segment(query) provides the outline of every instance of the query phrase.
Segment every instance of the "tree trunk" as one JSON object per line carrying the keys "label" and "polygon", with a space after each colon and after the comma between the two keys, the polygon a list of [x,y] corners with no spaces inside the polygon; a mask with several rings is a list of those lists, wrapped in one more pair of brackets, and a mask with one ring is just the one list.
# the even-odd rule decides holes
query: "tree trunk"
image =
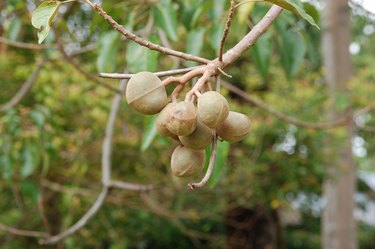
{"label": "tree trunk", "polygon": [[[340,138],[334,137],[326,142],[327,159],[330,160],[327,166],[327,174],[323,189],[323,195],[325,204],[323,213],[322,228],[322,249],[357,249],[356,230],[356,226],[353,214],[355,205],[354,199],[354,195],[356,187],[356,177],[355,166],[352,152],[351,139],[353,134],[352,123],[350,123],[342,130]],[[348,0],[326,0],[326,5],[323,15],[323,55],[325,74],[330,102],[328,114],[330,120],[334,120],[343,115],[349,115],[349,110],[342,111],[337,108],[335,103],[338,96],[344,96],[346,91],[346,84],[352,75],[352,66],[349,52],[350,36],[350,14],[348,4]]]}

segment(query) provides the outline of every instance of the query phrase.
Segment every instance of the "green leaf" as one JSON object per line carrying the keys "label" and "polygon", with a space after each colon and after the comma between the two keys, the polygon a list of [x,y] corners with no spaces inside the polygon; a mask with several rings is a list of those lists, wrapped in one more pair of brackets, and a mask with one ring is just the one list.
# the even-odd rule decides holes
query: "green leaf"
{"label": "green leaf", "polygon": [[303,7],[302,3],[298,0],[265,0],[265,1],[278,5],[283,8],[288,10],[300,16],[318,29],[320,29],[313,18],[308,14],[306,12]]}
{"label": "green leaf", "polygon": [[283,68],[286,74],[289,79],[295,76],[299,69],[303,59],[306,52],[306,48],[304,40],[302,36],[298,33],[291,31],[287,31],[283,30],[282,33],[282,38],[281,59]]}
{"label": "green leaf", "polygon": [[225,29],[224,23],[214,23],[210,29],[209,30],[209,42],[211,47],[216,51],[218,51],[220,47],[220,41],[223,33],[224,27]]}
{"label": "green leaf", "polygon": [[269,33],[265,33],[267,34],[262,35],[255,44],[252,51],[253,51],[253,55],[257,68],[264,79],[266,79],[268,75],[269,69],[271,63],[272,53],[272,41]]}
{"label": "green leaf", "polygon": [[[190,31],[187,36],[186,52],[188,53],[188,54],[199,55],[202,49],[203,45],[204,36],[205,30],[204,28],[198,28],[200,29],[195,29]],[[189,66],[194,66],[198,64],[194,62],[193,62],[186,62],[186,65]]]}
{"label": "green leaf", "polygon": [[230,145],[228,142],[224,141],[222,142],[218,141],[218,145],[216,157],[215,166],[211,176],[208,182],[208,186],[211,187],[211,188],[215,186],[220,179],[224,172],[226,163],[227,163],[227,159],[229,151]]}
{"label": "green leaf", "polygon": [[7,180],[11,180],[13,176],[14,171],[13,168],[14,164],[10,154],[7,153],[7,154],[0,155],[0,165],[3,179]]}
{"label": "green leaf", "polygon": [[22,151],[21,156],[21,160],[22,162],[20,171],[21,175],[21,176],[25,178],[29,176],[34,172],[39,161],[39,151],[37,146],[33,143],[26,143],[25,146]]}
{"label": "green leaf", "polygon": [[335,103],[338,110],[338,111],[342,112],[343,111],[349,106],[350,102],[349,96],[347,94],[343,93],[337,93],[335,97]]}
{"label": "green leaf", "polygon": [[62,2],[58,1],[47,1],[45,2],[44,2],[35,9],[32,15],[32,17],[31,21],[33,26],[39,30],[38,33],[38,44],[42,43],[47,36],[50,30],[51,24]]}
{"label": "green leaf", "polygon": [[153,10],[154,15],[156,22],[157,25],[165,32],[168,37],[174,41],[178,41],[177,30],[177,19],[175,14],[176,12],[173,8],[173,6],[170,0],[163,0],[163,1],[155,6]]}
{"label": "green leaf", "polygon": [[38,198],[38,195],[40,190],[38,186],[34,181],[29,180],[25,180],[20,182],[20,189],[22,193],[23,194],[29,198],[33,198],[31,199],[36,202]]}
{"label": "green leaf", "polygon": [[[131,72],[150,71],[154,71],[157,69],[159,53],[142,46],[140,46],[137,44],[132,42],[128,44],[126,51],[126,61],[129,68]],[[158,43],[158,41],[155,37],[151,37],[149,40],[154,43]]]}
{"label": "green leaf", "polygon": [[146,122],[143,135],[142,136],[141,147],[141,151],[143,152],[147,150],[156,136],[157,134],[157,132],[155,124],[157,116],[158,115],[154,115],[152,116],[146,116]]}
{"label": "green leaf", "polygon": [[313,5],[309,3],[304,2],[303,7],[307,14],[311,16],[315,21],[316,23],[320,23],[320,13],[318,9]]}
{"label": "green leaf", "polygon": [[36,124],[39,128],[43,127],[44,123],[45,125],[46,119],[45,117],[40,111],[34,110],[29,114],[31,120],[32,120],[34,124]]}
{"label": "green leaf", "polygon": [[7,29],[7,33],[6,36],[11,40],[17,40],[17,36],[19,35],[21,28],[22,23],[21,22],[20,18],[17,17],[12,19]]}
{"label": "green leaf", "polygon": [[116,65],[115,61],[120,45],[120,37],[117,31],[110,31],[105,33],[99,38],[99,49],[97,61],[97,65],[98,71],[103,72],[112,72],[116,69]]}
{"label": "green leaf", "polygon": [[190,31],[187,36],[186,52],[190,54],[197,55],[199,55],[202,49],[203,45],[204,36],[205,30],[204,28],[198,28],[200,29],[195,29]]}
{"label": "green leaf", "polygon": [[[192,28],[196,26],[197,22],[201,17],[203,15],[210,11],[213,8],[212,3],[211,1],[205,1],[204,3],[199,5],[195,10],[193,16],[192,14],[190,25],[189,27]],[[195,27],[198,28],[199,26]]]}
{"label": "green leaf", "polygon": [[247,19],[249,18],[250,14],[254,7],[255,3],[256,2],[248,2],[250,3],[240,5],[238,8],[237,15],[237,17],[239,24],[244,24]]}
{"label": "green leaf", "polygon": [[213,0],[213,7],[211,11],[211,16],[212,16],[211,20],[214,21],[220,20],[223,16],[225,5],[226,0]]}

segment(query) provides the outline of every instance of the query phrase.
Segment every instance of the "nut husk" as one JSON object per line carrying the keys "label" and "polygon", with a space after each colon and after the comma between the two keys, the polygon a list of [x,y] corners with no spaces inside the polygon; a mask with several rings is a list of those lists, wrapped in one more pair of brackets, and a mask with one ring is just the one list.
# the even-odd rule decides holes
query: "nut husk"
{"label": "nut husk", "polygon": [[159,78],[150,72],[139,72],[131,77],[127,84],[126,91],[126,98],[129,105],[137,111],[143,114],[149,115],[158,113],[165,107],[168,102],[167,94],[164,86]]}
{"label": "nut husk", "polygon": [[172,133],[178,136],[185,136],[190,134],[195,130],[197,122],[197,116],[196,111],[194,106],[191,102],[185,101],[178,103],[171,108],[168,117],[166,125],[167,129]]}
{"label": "nut husk", "polygon": [[198,99],[198,103],[197,108],[198,116],[200,117],[204,124],[211,128],[215,128],[225,121],[228,115],[229,111],[229,105],[227,101],[224,96],[217,92],[213,91],[208,91],[201,95]]}
{"label": "nut husk", "polygon": [[184,146],[180,145],[174,151],[171,157],[171,169],[174,176],[181,177],[186,177],[196,175],[200,173],[203,169],[204,164],[205,160],[205,154],[203,150],[196,150],[190,149]]}
{"label": "nut husk", "polygon": [[183,145],[189,148],[193,149],[200,150],[204,149],[210,145],[212,141],[212,130],[208,127],[198,118],[197,121],[197,125],[194,131],[190,134],[186,136],[179,136],[179,139]]}
{"label": "nut husk", "polygon": [[169,131],[166,125],[167,123],[167,121],[171,113],[172,108],[177,104],[175,103],[170,103],[166,105],[160,113],[159,113],[155,122],[156,128],[159,134],[163,136],[167,136],[172,138],[176,140],[178,140],[178,137]]}
{"label": "nut husk", "polygon": [[251,123],[249,117],[241,113],[230,111],[228,116],[226,120],[219,126],[218,126],[216,130],[218,135],[223,139],[231,143],[240,141],[241,140],[250,132],[251,127]]}

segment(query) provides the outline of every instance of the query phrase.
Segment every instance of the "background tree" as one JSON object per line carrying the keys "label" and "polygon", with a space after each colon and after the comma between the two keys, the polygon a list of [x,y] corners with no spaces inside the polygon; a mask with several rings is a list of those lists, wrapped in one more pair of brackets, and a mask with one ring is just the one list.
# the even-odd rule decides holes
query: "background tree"
{"label": "background tree", "polygon": [[[325,202],[322,226],[323,238],[323,248],[357,248],[356,229],[354,217],[354,212],[355,206],[354,195],[356,191],[356,173],[351,141],[354,136],[353,123],[349,122],[343,130],[343,134],[335,139],[330,139],[327,142],[328,158],[330,158],[327,167],[327,178],[325,181],[323,193]],[[323,54],[324,66],[330,101],[329,119],[333,120],[340,116],[349,116],[351,111],[345,102],[347,95],[347,86],[348,82],[353,75],[353,71],[349,52],[350,38],[350,15],[348,1],[327,1],[324,13]]]}

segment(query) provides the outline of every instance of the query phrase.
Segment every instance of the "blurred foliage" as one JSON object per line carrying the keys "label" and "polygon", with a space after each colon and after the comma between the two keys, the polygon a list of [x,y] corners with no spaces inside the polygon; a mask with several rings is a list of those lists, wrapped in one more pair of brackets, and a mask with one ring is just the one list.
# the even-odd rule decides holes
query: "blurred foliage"
{"label": "blurred foliage", "polygon": [[[251,209],[259,206],[265,210],[289,210],[303,215],[298,224],[285,225],[283,232],[286,248],[320,248],[320,210],[311,209],[319,200],[325,163],[334,158],[324,158],[322,148],[327,136],[340,136],[341,129],[327,130],[311,130],[290,125],[250,105],[240,98],[222,88],[222,92],[230,101],[231,109],[248,114],[252,118],[253,132],[239,144],[221,144],[216,170],[208,187],[191,192],[185,189],[188,180],[172,178],[169,168],[170,155],[176,144],[156,134],[152,127],[153,117],[144,117],[136,113],[123,100],[117,121],[113,147],[113,178],[133,182],[154,184],[158,189],[148,195],[154,206],[136,193],[113,190],[102,209],[85,227],[64,241],[65,249],[94,248],[223,248],[225,243],[225,213],[229,207],[238,205]],[[114,93],[87,79],[61,57],[57,50],[32,51],[0,44],[0,103],[4,103],[14,95],[33,69],[37,60],[44,56],[48,59],[30,93],[13,109],[0,115],[0,167],[1,179],[0,222],[17,227],[32,230],[47,230],[39,200],[51,192],[55,198],[48,207],[57,211],[59,222],[49,224],[59,230],[69,226],[82,216],[100,190],[101,149],[105,126]],[[226,80],[288,115],[312,122],[324,121],[327,101],[320,50],[320,32],[301,18],[284,11],[280,18],[255,46],[226,71],[234,77]],[[159,44],[165,35],[175,49],[211,58],[216,56],[226,18],[228,0],[142,1],[103,1],[103,8],[128,29]],[[123,72],[126,66],[132,73],[143,70],[156,71],[191,65],[140,47],[131,42],[122,40],[101,17],[96,14],[86,5],[76,2],[62,5],[52,26],[58,30],[68,52],[77,51],[93,43],[98,48],[75,57],[81,67],[95,75],[98,71]],[[353,41],[360,46],[360,50],[353,58],[356,73],[351,82],[347,97],[339,99],[337,104],[356,109],[363,107],[371,102],[375,93],[374,21],[358,14],[352,16]],[[41,2],[35,1],[8,0],[0,13],[0,35],[9,39],[32,43],[37,43],[37,30],[32,27],[30,21],[31,11]],[[243,10],[234,20],[225,48],[230,48],[263,16],[270,4],[257,3]],[[356,136],[362,139],[355,153],[359,170],[373,171],[375,140],[374,133],[356,130]],[[0,246],[5,249],[22,248],[40,248],[36,239],[17,237],[0,232]],[[374,248],[375,227],[362,225],[358,228],[361,248]],[[356,117],[357,124],[375,126],[375,112],[369,112]],[[318,21],[320,13],[306,3],[304,8]],[[54,44],[57,38],[50,32],[45,42]],[[114,87],[119,83],[115,80],[105,81]],[[209,237],[200,239],[201,232]],[[373,193],[368,187],[365,194]]]}

